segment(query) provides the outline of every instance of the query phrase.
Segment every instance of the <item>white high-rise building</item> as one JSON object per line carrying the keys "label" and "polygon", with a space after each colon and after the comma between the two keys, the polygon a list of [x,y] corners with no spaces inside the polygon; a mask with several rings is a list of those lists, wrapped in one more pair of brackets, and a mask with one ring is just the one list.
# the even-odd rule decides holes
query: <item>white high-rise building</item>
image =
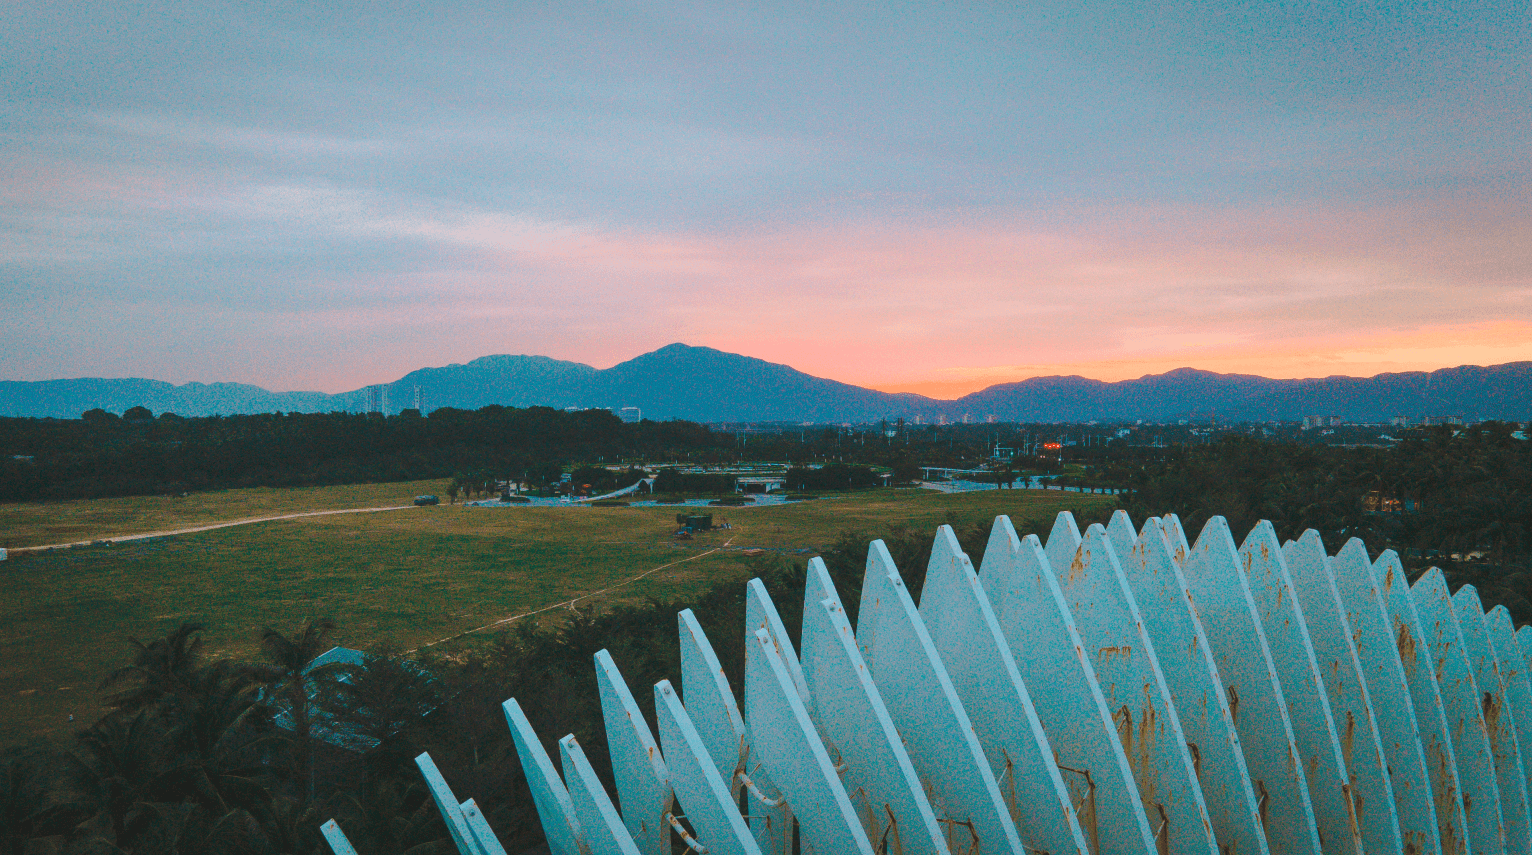
{"label": "white high-rise building", "polygon": [[367,412],[387,415],[389,407],[388,396],[388,387],[384,384],[375,384],[367,387]]}

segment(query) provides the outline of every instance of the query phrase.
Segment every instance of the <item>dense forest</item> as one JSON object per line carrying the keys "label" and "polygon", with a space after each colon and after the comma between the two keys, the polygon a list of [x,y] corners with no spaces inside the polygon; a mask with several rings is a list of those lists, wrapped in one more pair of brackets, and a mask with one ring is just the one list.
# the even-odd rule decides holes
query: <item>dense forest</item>
{"label": "dense forest", "polygon": [[1456,583],[1473,582],[1487,601],[1505,604],[1519,623],[1532,622],[1532,444],[1514,423],[1487,422],[1464,428],[1442,426],[1409,430],[1394,447],[1336,447],[1267,442],[1235,435],[1209,445],[1160,448],[1153,459],[1102,461],[1096,467],[1106,481],[1130,485],[1124,505],[1134,517],[1177,512],[1191,534],[1213,515],[1225,516],[1234,531],[1243,532],[1259,520],[1271,520],[1282,539],[1297,538],[1305,529],[1318,529],[1332,553],[1352,537],[1360,538],[1375,552],[1388,547],[1397,550],[1411,571],[1440,565]]}
{"label": "dense forest", "polygon": [[189,492],[195,490],[258,486],[274,487],[415,480],[443,477],[466,471],[488,471],[503,479],[558,478],[563,464],[641,458],[710,460],[733,445],[733,437],[690,422],[625,423],[604,409],[567,412],[544,407],[521,409],[493,406],[474,411],[443,408],[423,418],[411,410],[397,416],[346,413],[308,414],[297,413],[185,418],[134,408],[121,417],[95,410],[76,420],[0,418],[0,502]]}

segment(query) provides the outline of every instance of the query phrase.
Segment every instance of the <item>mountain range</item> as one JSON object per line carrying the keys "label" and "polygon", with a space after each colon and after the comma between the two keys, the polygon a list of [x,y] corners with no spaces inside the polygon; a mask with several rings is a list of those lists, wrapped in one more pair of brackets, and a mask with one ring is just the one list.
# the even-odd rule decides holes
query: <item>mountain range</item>
{"label": "mountain range", "polygon": [[[1011,422],[1158,421],[1215,416],[1222,421],[1297,420],[1310,415],[1338,416],[1351,421],[1378,422],[1397,416],[1455,416],[1532,421],[1532,361],[1347,378],[1277,379],[1183,368],[1130,380],[1107,382],[1076,376],[1049,376],[996,385],[954,400],[882,392],[809,375],[781,364],[707,348],[673,344],[606,369],[540,356],[492,355],[461,364],[416,370],[387,385],[391,412],[413,405],[417,386],[426,410],[447,406],[474,410],[485,405],[575,407],[639,407],[646,418],[722,422],[769,422],[860,423],[897,418],[997,420]],[[46,381],[0,381],[0,415],[74,418],[94,407],[120,413],[134,405],[187,416],[284,411],[315,412],[365,410],[366,388],[343,393],[273,392],[254,385],[229,383],[175,385],[157,380],[84,378]]]}

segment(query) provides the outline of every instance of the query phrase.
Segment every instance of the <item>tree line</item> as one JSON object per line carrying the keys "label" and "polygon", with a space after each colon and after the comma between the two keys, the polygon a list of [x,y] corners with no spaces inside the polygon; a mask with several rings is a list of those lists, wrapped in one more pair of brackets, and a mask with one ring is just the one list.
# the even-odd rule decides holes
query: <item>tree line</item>
{"label": "tree line", "polygon": [[574,461],[598,461],[648,457],[713,461],[734,442],[732,437],[689,422],[644,422],[629,425],[605,410],[567,412],[544,407],[517,408],[490,406],[474,411],[440,408],[424,418],[411,409],[397,416],[345,413],[286,413],[190,418],[131,411],[123,417],[95,410],[78,420],[0,418],[0,502],[178,493],[197,490],[260,486],[275,487],[416,480],[466,473],[520,481],[556,480],[562,466]]}
{"label": "tree line", "polygon": [[1190,536],[1212,515],[1225,516],[1235,532],[1243,532],[1260,520],[1270,520],[1282,539],[1296,539],[1305,529],[1318,529],[1332,553],[1354,536],[1362,539],[1373,552],[1393,547],[1411,571],[1440,565],[1456,584],[1472,582],[1486,600],[1506,604],[1519,623],[1532,622],[1532,442],[1519,437],[1516,423],[1487,422],[1464,428],[1441,426],[1410,430],[1392,447],[1340,447],[1272,442],[1233,434],[1209,445],[1161,448],[1154,459],[1103,461],[1114,482],[1130,487],[1124,504],[1135,519],[1168,512],[1178,512]]}

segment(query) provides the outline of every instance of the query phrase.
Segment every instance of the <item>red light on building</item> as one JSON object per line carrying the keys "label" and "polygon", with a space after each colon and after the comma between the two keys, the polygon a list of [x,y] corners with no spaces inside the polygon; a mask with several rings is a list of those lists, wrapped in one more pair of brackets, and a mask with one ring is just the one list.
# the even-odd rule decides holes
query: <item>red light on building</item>
{"label": "red light on building", "polygon": [[1054,443],[1044,443],[1042,447],[1046,450],[1058,450],[1062,448],[1062,443],[1052,442]]}

